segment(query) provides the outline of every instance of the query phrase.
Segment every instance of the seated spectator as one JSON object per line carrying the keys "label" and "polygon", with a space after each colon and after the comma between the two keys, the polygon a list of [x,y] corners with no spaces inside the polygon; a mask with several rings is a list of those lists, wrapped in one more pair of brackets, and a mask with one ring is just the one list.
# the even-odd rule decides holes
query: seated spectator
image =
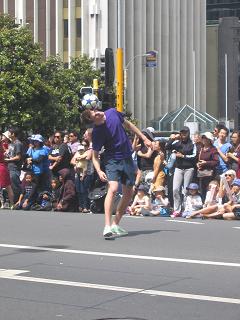
{"label": "seated spectator", "polygon": [[36,204],[35,204],[31,206],[31,210],[42,211],[51,211],[52,209],[52,204],[51,193],[48,191],[44,191],[40,193],[37,199]]}
{"label": "seated spectator", "polygon": [[136,195],[134,198],[132,205],[129,207],[130,215],[134,215],[138,216],[142,214],[146,214],[148,211],[148,216],[151,209],[151,203],[150,198],[147,193],[146,187],[144,185],[140,185],[138,188],[138,190]]}
{"label": "seated spectator", "polygon": [[182,217],[186,217],[185,218],[191,215],[196,211],[202,208],[203,206],[201,195],[199,193],[199,188],[198,184],[194,183],[190,183],[190,184],[187,188],[189,194],[188,194],[186,198],[184,210],[182,214]]}
{"label": "seated spectator", "polygon": [[205,213],[204,218],[208,219],[209,218],[213,219],[216,218],[223,218],[227,220],[231,220],[240,219],[240,179],[235,179],[232,184],[231,191],[232,198],[227,203],[217,208],[219,209],[212,213],[207,215]]}
{"label": "seated spectator", "polygon": [[[217,180],[212,180],[209,184],[208,189],[203,207],[205,208],[214,207],[218,206],[219,199],[218,196],[219,188],[219,184]],[[186,217],[187,219],[191,219],[197,217],[197,216],[202,217],[203,208],[195,211],[191,214]]]}
{"label": "seated spectator", "polygon": [[233,170],[229,170],[225,172],[221,177],[219,189],[218,196],[219,200],[219,204],[221,204],[226,202],[229,200],[230,192],[230,188],[232,184],[232,183],[236,177],[236,172]]}
{"label": "seated spectator", "polygon": [[165,187],[161,186],[158,187],[158,188],[154,190],[154,195],[155,199],[152,202],[152,210],[150,211],[151,215],[156,216],[170,216],[170,211],[169,200],[165,193]]}
{"label": "seated spectator", "polygon": [[37,186],[35,182],[33,180],[34,176],[33,173],[29,172],[28,171],[25,175],[24,180],[22,187],[22,191],[17,202],[15,203],[14,208],[14,209],[19,210],[21,209],[26,210],[30,210],[31,206],[35,203],[37,196]]}
{"label": "seated spectator", "polygon": [[60,183],[58,179],[56,178],[52,178],[51,183],[51,196],[52,204],[52,208],[55,209],[57,205],[59,197],[60,197]]}
{"label": "seated spectator", "polygon": [[60,180],[62,184],[61,188],[60,189],[60,194],[57,205],[55,209],[55,211],[76,212],[78,208],[78,204],[75,186],[74,182],[72,181],[71,174],[69,169],[63,169],[59,172],[60,174]]}

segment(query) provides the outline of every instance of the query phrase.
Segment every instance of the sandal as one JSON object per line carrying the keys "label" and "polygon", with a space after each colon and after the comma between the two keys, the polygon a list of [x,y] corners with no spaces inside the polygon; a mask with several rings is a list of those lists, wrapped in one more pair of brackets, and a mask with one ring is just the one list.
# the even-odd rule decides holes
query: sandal
{"label": "sandal", "polygon": [[85,208],[82,210],[82,213],[89,213],[91,211],[89,209]]}

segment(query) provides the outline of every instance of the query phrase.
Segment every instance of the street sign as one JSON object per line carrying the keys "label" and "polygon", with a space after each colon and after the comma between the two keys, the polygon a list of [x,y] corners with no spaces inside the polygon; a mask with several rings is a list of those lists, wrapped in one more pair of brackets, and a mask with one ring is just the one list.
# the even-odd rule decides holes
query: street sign
{"label": "street sign", "polygon": [[146,67],[148,67],[152,68],[157,67],[157,52],[155,51],[149,51],[147,52],[146,61]]}

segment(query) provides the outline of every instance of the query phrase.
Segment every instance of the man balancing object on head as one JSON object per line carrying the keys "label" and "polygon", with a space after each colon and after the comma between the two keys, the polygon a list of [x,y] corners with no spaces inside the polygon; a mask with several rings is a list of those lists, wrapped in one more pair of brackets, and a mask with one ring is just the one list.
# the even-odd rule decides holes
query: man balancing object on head
{"label": "man balancing object on head", "polygon": [[[125,129],[129,130],[141,138],[147,147],[152,147],[152,142],[146,138],[137,127],[127,120],[125,119],[123,114],[119,112],[114,108],[110,108],[104,112],[96,109],[88,109],[82,112],[82,117],[83,121],[89,124],[91,123],[94,125],[92,135],[93,156],[92,161],[101,181],[108,182],[108,189],[104,204],[105,216],[105,225],[103,233],[104,238],[108,239],[116,235],[119,236],[126,235],[129,233],[119,226],[119,223],[132,197],[133,192],[133,188],[135,181],[136,169],[133,162],[131,145]],[[114,219],[112,221],[112,206],[115,194],[118,190],[118,185],[119,181],[122,185],[122,197],[118,205]],[[104,156],[105,172],[101,170],[99,157],[99,153],[103,146],[104,148]]]}

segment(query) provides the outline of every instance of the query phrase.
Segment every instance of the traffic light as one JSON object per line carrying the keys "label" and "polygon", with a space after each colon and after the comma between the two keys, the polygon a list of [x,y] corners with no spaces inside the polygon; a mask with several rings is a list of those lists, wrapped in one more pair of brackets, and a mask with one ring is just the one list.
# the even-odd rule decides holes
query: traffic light
{"label": "traffic light", "polygon": [[101,55],[100,58],[100,75],[101,81],[105,82],[105,55]]}
{"label": "traffic light", "polygon": [[101,55],[100,58],[100,64],[101,80],[104,81],[105,87],[109,88],[113,87],[114,81],[115,70],[114,69],[114,59],[113,50],[110,48],[106,48],[105,51],[105,55]]}
{"label": "traffic light", "polygon": [[105,86],[109,88],[113,87],[114,81],[115,72],[114,65],[114,57],[112,48],[106,48],[105,51]]}

